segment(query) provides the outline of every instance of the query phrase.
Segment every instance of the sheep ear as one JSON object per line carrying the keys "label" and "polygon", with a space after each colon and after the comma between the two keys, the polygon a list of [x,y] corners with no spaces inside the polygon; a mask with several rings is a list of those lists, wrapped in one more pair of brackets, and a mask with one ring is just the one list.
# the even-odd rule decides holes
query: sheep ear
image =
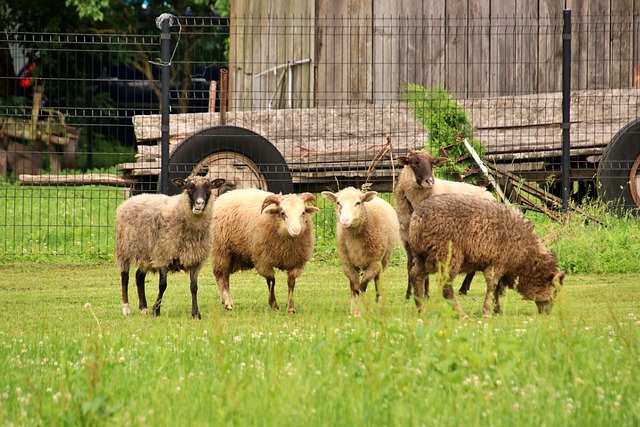
{"label": "sheep ear", "polygon": [[305,212],[308,214],[312,214],[318,212],[320,209],[314,206],[306,206],[305,208]]}
{"label": "sheep ear", "polygon": [[[266,212],[265,209],[269,206],[273,204],[278,205],[277,208],[279,212],[279,206],[281,198],[281,196],[279,195],[271,194],[264,199],[263,204],[261,208],[261,212]],[[267,212],[268,213],[275,213],[273,212]]]}
{"label": "sheep ear", "polygon": [[376,197],[378,193],[375,191],[368,191],[368,192],[362,195],[361,197],[361,201],[364,202],[368,202],[372,200]]}
{"label": "sheep ear", "polygon": [[409,157],[407,156],[400,156],[398,157],[397,158],[398,164],[403,166],[409,164]]}
{"label": "sheep ear", "polygon": [[322,192],[321,193],[322,197],[327,200],[335,203],[337,200],[337,198],[335,194],[329,191],[324,191]]}
{"label": "sheep ear", "polygon": [[565,285],[564,284],[565,273],[563,271],[559,270],[553,275],[552,281],[555,285],[556,281],[561,286]]}
{"label": "sheep ear", "polygon": [[274,205],[272,204],[270,205],[262,211],[262,213],[267,214],[279,214],[281,211],[282,210],[279,205]]}
{"label": "sheep ear", "polygon": [[212,181],[211,182],[212,188],[220,188],[221,186],[225,184],[226,180],[221,178],[219,178]]}
{"label": "sheep ear", "polygon": [[432,164],[432,166],[440,166],[444,164],[448,161],[448,158],[446,157],[441,157],[439,158],[435,158]]}
{"label": "sheep ear", "polygon": [[184,179],[178,178],[174,178],[172,181],[173,184],[182,189],[184,189],[186,186],[186,182]]}
{"label": "sheep ear", "polygon": [[310,192],[307,192],[300,194],[300,196],[299,196],[305,203],[308,202],[312,203],[313,206],[317,206],[316,200],[312,193],[308,193]]}

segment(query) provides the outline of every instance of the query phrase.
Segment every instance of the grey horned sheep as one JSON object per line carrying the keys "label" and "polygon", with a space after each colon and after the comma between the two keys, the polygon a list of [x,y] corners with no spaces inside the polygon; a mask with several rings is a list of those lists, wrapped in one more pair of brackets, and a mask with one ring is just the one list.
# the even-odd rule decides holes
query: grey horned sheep
{"label": "grey horned sheep", "polygon": [[515,288],[526,300],[534,300],[540,313],[550,312],[557,289],[563,285],[564,273],[560,269],[555,255],[545,247],[529,221],[516,208],[508,208],[496,202],[462,194],[446,194],[427,199],[417,206],[411,217],[408,243],[414,259],[410,277],[415,287],[417,309],[421,309],[425,293],[423,284],[424,276],[444,268],[447,283],[444,287],[443,294],[455,302],[454,307],[463,317],[467,317],[458,302],[450,284],[457,274],[482,271],[487,283],[487,290],[483,305],[483,315],[489,318],[491,293],[494,297],[494,313],[500,313],[499,301],[501,286]]}
{"label": "grey horned sheep", "polygon": [[159,316],[162,299],[167,286],[167,273],[183,270],[190,272],[190,286],[192,297],[192,317],[200,318],[197,300],[197,280],[198,274],[209,253],[212,239],[211,224],[213,209],[212,190],[221,186],[226,180],[218,179],[211,181],[203,177],[197,176],[192,178],[172,180],[174,184],[184,190],[181,194],[170,196],[158,194],[142,194],[131,197],[120,205],[116,211],[116,260],[121,272],[122,298],[122,310],[124,315],[130,315],[128,296],[129,270],[132,263],[138,266],[135,276],[139,299],[139,308],[142,313],[148,313],[145,291],[145,277],[148,272],[159,272],[159,293],[156,301],[152,308],[154,315]]}
{"label": "grey horned sheep", "polygon": [[[407,244],[410,218],[416,206],[425,199],[441,194],[453,193],[466,194],[490,200],[495,200],[494,196],[484,188],[462,182],[457,182],[439,179],[434,177],[433,172],[434,167],[440,166],[446,162],[447,158],[435,158],[425,151],[409,150],[408,156],[398,156],[398,163],[404,167],[400,174],[393,194],[400,226],[401,240],[407,256],[407,270],[410,271],[412,266],[412,260]],[[475,273],[468,273],[459,291],[460,294],[466,294]],[[411,295],[411,286],[409,281],[406,293],[407,300]]]}
{"label": "grey horned sheep", "polygon": [[389,263],[393,251],[399,242],[399,225],[396,213],[393,207],[384,200],[378,197],[376,191],[369,191],[365,193],[352,187],[348,187],[335,194],[326,190],[321,193],[325,199],[336,204],[336,232],[339,255],[343,271],[349,280],[352,297],[351,302],[351,313],[356,316],[360,315],[358,300],[360,291],[366,291],[369,280],[374,279],[376,291],[376,301],[380,301],[380,276]]}
{"label": "grey horned sheep", "polygon": [[279,309],[274,293],[276,268],[287,272],[288,298],[288,313],[295,313],[294,300],[294,290],[297,278],[312,255],[314,243],[312,214],[318,211],[318,207],[305,205],[308,201],[315,205],[315,199],[311,193],[281,195],[254,189],[237,189],[221,195],[216,201],[214,208],[214,233],[211,251],[213,272],[220,292],[222,302],[229,311],[233,308],[233,302],[229,290],[229,277],[234,272],[253,268],[266,279],[269,292],[269,305],[274,309]]}

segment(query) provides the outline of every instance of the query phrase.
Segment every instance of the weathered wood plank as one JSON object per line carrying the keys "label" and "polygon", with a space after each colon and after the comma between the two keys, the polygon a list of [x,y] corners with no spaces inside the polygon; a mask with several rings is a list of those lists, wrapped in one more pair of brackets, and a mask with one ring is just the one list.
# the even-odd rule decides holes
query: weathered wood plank
{"label": "weathered wood plank", "polygon": [[101,185],[127,187],[135,183],[136,180],[112,174],[100,174],[59,175],[43,175],[19,174],[19,181],[20,185],[67,185],[71,186],[80,185]]}
{"label": "weathered wood plank", "polygon": [[514,54],[516,47],[513,36],[515,31],[515,0],[494,0],[491,4],[491,18],[490,53],[489,57],[490,65],[490,73],[489,77],[490,87],[490,96],[498,96],[516,93],[514,74],[515,75]]}
{"label": "weathered wood plank", "polygon": [[563,20],[563,3],[556,0],[539,0],[538,37],[539,60],[536,65],[537,69],[538,83],[537,92],[554,92],[562,90],[562,80],[561,76],[562,62],[562,42]]}
{"label": "weathered wood plank", "polygon": [[612,87],[630,87],[633,83],[633,75],[632,68],[628,66],[619,66],[619,64],[627,64],[630,58],[633,58],[632,46],[634,39],[633,16],[629,14],[633,11],[634,0],[617,0],[611,2],[611,54],[610,59],[611,81]]}
{"label": "weathered wood plank", "polygon": [[441,86],[444,84],[446,73],[445,63],[446,37],[446,28],[444,24],[446,6],[444,0],[439,0],[433,2],[423,10],[423,21],[422,25],[423,29],[417,33],[422,35],[421,46],[421,60],[423,67],[421,78],[416,81],[426,87],[437,85]]}
{"label": "weathered wood plank", "polygon": [[539,38],[538,29],[538,3],[530,0],[516,0],[514,49],[515,51],[515,73],[511,78],[516,82],[515,93],[521,94],[536,93],[538,86],[538,68],[532,65],[538,63],[538,42]]}
{"label": "weathered wood plank", "polygon": [[489,61],[486,60],[489,56],[490,38],[490,3],[482,0],[469,0],[469,14],[472,18],[469,23],[468,34],[468,58],[469,70],[467,84],[466,97],[477,98],[488,96],[489,92]]}
{"label": "weathered wood plank", "polygon": [[468,59],[467,53],[468,47],[468,22],[467,1],[454,0],[456,1],[446,1],[446,13],[444,21],[446,31],[445,44],[445,71],[443,83],[449,92],[455,97],[462,97],[466,96],[467,89]]}

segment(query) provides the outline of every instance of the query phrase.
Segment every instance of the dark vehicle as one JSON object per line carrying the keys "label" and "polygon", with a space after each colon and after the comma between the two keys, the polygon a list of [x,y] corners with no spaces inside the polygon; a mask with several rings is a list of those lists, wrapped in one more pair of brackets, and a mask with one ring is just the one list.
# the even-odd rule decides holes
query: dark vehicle
{"label": "dark vehicle", "polygon": [[[83,82],[82,93],[78,94],[77,81],[69,82],[69,78],[49,75],[41,66],[40,54],[36,51],[27,54],[28,61],[17,74],[15,92],[22,105],[32,106],[34,88],[39,79],[43,81],[46,89],[41,106],[49,106],[52,92],[56,94],[53,107],[66,114],[72,121],[76,120],[86,125],[89,132],[102,134],[107,140],[117,140],[121,145],[132,146],[136,144],[132,122],[133,115],[160,114],[160,102],[153,88],[154,84],[160,87],[160,67],[152,64],[153,80],[151,81],[140,71],[126,64],[91,69],[85,72],[87,76],[78,80]],[[216,66],[207,67],[195,67],[190,77],[189,87],[186,91],[187,100],[180,100],[181,93],[174,85],[170,92],[170,108],[172,113],[179,112],[193,113],[209,111],[209,97],[212,81],[220,81],[220,67]],[[219,110],[219,85],[217,85],[216,93],[215,112]],[[184,86],[183,82],[179,82],[180,87]]]}

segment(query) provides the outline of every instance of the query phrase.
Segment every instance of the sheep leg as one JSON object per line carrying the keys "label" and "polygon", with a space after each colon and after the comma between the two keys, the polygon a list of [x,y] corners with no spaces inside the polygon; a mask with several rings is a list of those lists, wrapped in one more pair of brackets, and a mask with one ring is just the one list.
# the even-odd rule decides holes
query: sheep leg
{"label": "sheep leg", "polygon": [[499,315],[501,311],[499,299],[504,290],[504,287],[500,284],[495,288],[494,293],[494,313]]}
{"label": "sheep leg", "polygon": [[289,272],[287,277],[288,293],[288,298],[287,307],[288,313],[295,314],[296,312],[294,305],[294,290],[295,286],[296,278],[295,272]]}
{"label": "sheep leg", "polygon": [[216,280],[219,290],[221,298],[221,301],[227,310],[233,310],[233,302],[229,290],[229,274],[215,273]]}
{"label": "sheep leg", "polygon": [[475,273],[476,272],[471,272],[466,275],[464,280],[459,290],[459,294],[462,295],[467,295],[468,290],[470,289],[470,285],[474,277]]}
{"label": "sheep leg", "polygon": [[408,275],[407,284],[407,288],[405,296],[405,299],[410,299],[412,292],[412,286],[410,274],[411,271],[413,266],[413,257],[411,251],[407,242],[404,242],[404,247],[407,259],[407,269]]}
{"label": "sheep leg", "polygon": [[268,288],[269,290],[269,304],[271,308],[275,310],[279,310],[279,306],[277,303],[275,295],[275,277],[267,277],[266,279]]}
{"label": "sheep leg", "polygon": [[159,272],[159,291],[157,299],[152,308],[153,311],[153,315],[157,317],[160,316],[160,312],[163,295],[166,290],[167,286],[167,271],[162,268]]}
{"label": "sheep leg", "polygon": [[197,281],[198,276],[201,266],[197,266],[190,270],[190,287],[192,298],[192,318],[202,319],[198,307],[197,296],[197,292],[198,288]]}
{"label": "sheep leg", "polygon": [[358,270],[354,268],[350,265],[343,264],[343,272],[349,281],[351,294],[350,309],[350,314],[358,318],[361,314],[359,307],[359,298],[360,292],[364,292],[361,287],[361,283]]}
{"label": "sheep leg", "polygon": [[372,263],[363,273],[362,277],[360,281],[360,291],[365,292],[369,281],[373,279],[375,283],[376,293],[376,303],[380,300],[379,286],[379,282],[381,270],[381,266],[380,263]]}
{"label": "sheep leg", "polygon": [[423,302],[425,299],[425,283],[428,283],[428,276],[424,268],[424,260],[420,257],[415,257],[412,267],[409,273],[410,286],[414,287],[414,298],[417,310],[422,312],[423,306]]}
{"label": "sheep leg", "polygon": [[136,273],[136,283],[139,300],[139,309],[142,314],[148,314],[149,311],[146,298],[145,287],[145,283],[146,273],[137,268]]}
{"label": "sheep leg", "polygon": [[130,310],[128,298],[128,293],[129,273],[128,269],[125,271],[121,271],[121,275],[122,297],[122,309],[123,315],[130,315]]}
{"label": "sheep leg", "polygon": [[495,292],[496,296],[499,294],[500,290],[498,286],[498,277],[493,269],[484,272],[484,276],[487,284],[487,289],[485,297],[483,304],[483,317],[491,317],[491,312],[490,308],[491,304],[491,295]]}
{"label": "sheep leg", "polygon": [[453,309],[459,313],[462,319],[466,319],[468,316],[462,309],[454,291],[453,287],[451,283],[455,276],[451,275],[448,281],[443,287],[443,296],[448,299],[454,300],[454,305]]}
{"label": "sheep leg", "polygon": [[350,279],[350,288],[352,297],[350,303],[350,313],[355,317],[359,317],[361,314],[359,304],[360,286],[359,281]]}

